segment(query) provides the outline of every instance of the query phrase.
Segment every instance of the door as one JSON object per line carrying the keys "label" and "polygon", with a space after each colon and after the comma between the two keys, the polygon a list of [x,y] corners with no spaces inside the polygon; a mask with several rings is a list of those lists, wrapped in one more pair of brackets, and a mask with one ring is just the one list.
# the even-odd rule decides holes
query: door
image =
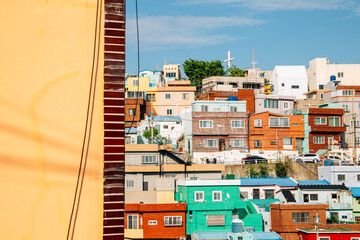
{"label": "door", "polygon": [[335,136],[329,136],[328,139],[328,149],[331,151],[333,149],[334,137]]}
{"label": "door", "polygon": [[143,182],[143,191],[148,191],[148,182]]}
{"label": "door", "polygon": [[225,149],[225,139],[219,139],[219,151],[224,151]]}

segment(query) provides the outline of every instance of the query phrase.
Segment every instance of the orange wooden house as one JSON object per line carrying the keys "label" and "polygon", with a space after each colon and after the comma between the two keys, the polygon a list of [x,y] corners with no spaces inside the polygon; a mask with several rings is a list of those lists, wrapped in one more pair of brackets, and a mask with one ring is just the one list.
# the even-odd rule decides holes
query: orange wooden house
{"label": "orange wooden house", "polygon": [[301,150],[302,146],[302,141],[304,137],[304,121],[302,115],[283,115],[267,112],[263,112],[261,113],[257,113],[250,115],[250,127],[249,125],[250,132],[249,145],[251,150],[259,150],[282,151],[292,151]]}

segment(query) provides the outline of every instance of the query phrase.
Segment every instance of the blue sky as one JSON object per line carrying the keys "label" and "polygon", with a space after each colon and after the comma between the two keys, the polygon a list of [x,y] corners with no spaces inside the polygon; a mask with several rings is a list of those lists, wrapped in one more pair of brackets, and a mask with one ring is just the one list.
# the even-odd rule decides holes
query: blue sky
{"label": "blue sky", "polygon": [[[201,60],[225,60],[229,49],[235,60],[231,63],[241,68],[251,68],[252,56],[252,49],[255,48],[255,59],[262,70],[272,70],[277,65],[303,65],[308,66],[308,61],[316,57],[328,57],[332,63],[360,63],[360,0],[155,0],[138,0],[140,43],[140,69],[148,69],[161,68],[165,60],[170,64],[181,64],[186,60],[190,58]],[[126,52],[126,72],[130,74],[137,74],[137,53],[135,19],[135,0],[126,0],[127,15]]]}

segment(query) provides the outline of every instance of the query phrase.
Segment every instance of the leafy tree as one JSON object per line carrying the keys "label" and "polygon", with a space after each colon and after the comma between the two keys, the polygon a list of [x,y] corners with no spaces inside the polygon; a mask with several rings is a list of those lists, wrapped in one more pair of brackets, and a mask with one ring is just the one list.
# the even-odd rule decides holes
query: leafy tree
{"label": "leafy tree", "polygon": [[201,87],[202,83],[202,80],[207,77],[214,76],[221,76],[225,75],[224,66],[223,68],[222,63],[220,60],[210,61],[204,61],[192,59],[191,58],[183,62],[183,68],[185,73],[188,77],[191,82],[191,86]]}
{"label": "leafy tree", "polygon": [[292,162],[288,157],[284,157],[286,158],[283,160],[281,160],[276,163],[275,164],[275,173],[277,177],[286,177],[290,175],[293,171]]}
{"label": "leafy tree", "polygon": [[[143,137],[148,141],[150,142],[151,140],[151,129],[147,130],[146,129],[143,133]],[[155,138],[158,134],[158,130],[157,128],[153,128],[153,134],[154,140]]]}
{"label": "leafy tree", "polygon": [[229,70],[228,70],[230,78],[231,77],[245,77],[245,71],[241,69],[239,69],[236,65],[232,65],[234,66],[231,66]]}
{"label": "leafy tree", "polygon": [[258,177],[259,176],[259,172],[256,171],[253,166],[251,166],[251,165],[247,167],[247,170],[251,178],[252,177]]}
{"label": "leafy tree", "polygon": [[269,176],[269,174],[271,170],[269,167],[268,163],[261,163],[258,165],[259,175],[260,176]]}
{"label": "leafy tree", "polygon": [[162,135],[157,135],[155,139],[154,138],[154,142],[155,142],[159,145],[170,144],[172,143],[171,140],[165,137],[160,136]]}

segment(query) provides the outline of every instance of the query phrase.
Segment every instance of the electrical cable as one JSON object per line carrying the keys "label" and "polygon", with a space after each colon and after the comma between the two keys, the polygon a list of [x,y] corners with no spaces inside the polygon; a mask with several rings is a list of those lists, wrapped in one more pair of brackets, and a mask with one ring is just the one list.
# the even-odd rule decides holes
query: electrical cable
{"label": "electrical cable", "polygon": [[[69,222],[67,234],[67,240],[73,239],[80,200],[86,167],[88,151],[90,141],[92,121],[93,114],[94,108],[95,92],[96,88],[97,73],[99,58],[99,52],[100,46],[99,48],[100,28],[98,32],[99,13],[99,9],[103,6],[98,2],[102,0],[97,0],[95,30],[93,48],[93,53],[91,74],[90,83],[88,102],[86,118],[83,141],[82,146],[81,158],[80,160],[76,186],[73,202],[72,209]],[[84,159],[85,144],[86,146],[86,139],[88,139],[87,144],[87,148],[86,153]],[[89,122],[90,109],[91,103],[91,98],[92,100],[92,106],[91,110],[90,125]],[[75,217],[73,217],[76,203],[77,203]],[[89,124],[89,137],[87,137],[88,127]],[[85,158],[84,169],[82,166]],[[94,91],[92,91],[93,87],[93,81],[94,83]],[[82,173],[81,182],[80,181],[80,177]],[[97,58],[96,55],[96,48],[97,50]],[[79,181],[80,183],[80,191],[79,188]],[[95,65],[95,59],[97,60]],[[94,69],[96,64],[96,70]],[[71,239],[70,236],[70,231],[71,233]],[[101,19],[101,12],[100,17]]]}
{"label": "electrical cable", "polygon": [[138,2],[139,1],[135,0],[136,12],[136,21],[137,39],[137,65],[138,79],[137,88],[136,99],[135,108],[135,112],[131,121],[131,123],[129,129],[127,133],[125,131],[125,140],[126,138],[130,132],[131,127],[132,128],[135,118],[138,106],[139,93],[140,79],[140,58],[139,37],[139,33],[138,14]]}

